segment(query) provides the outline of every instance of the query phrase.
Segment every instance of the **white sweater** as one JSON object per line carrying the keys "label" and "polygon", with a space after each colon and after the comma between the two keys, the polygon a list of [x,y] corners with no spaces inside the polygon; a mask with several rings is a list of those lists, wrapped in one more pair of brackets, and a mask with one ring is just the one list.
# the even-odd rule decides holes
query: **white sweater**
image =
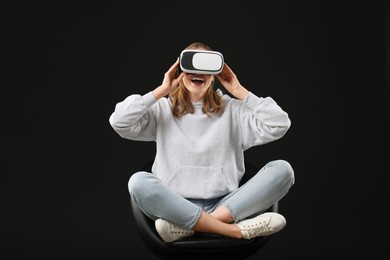
{"label": "white sweater", "polygon": [[[171,113],[171,103],[167,97],[156,100],[151,91],[143,95],[135,94],[129,96],[124,100],[116,104],[115,109],[109,119],[111,126],[121,137],[132,140],[156,142],[156,154],[152,170],[161,180],[165,184],[179,194],[186,198],[205,199],[216,198],[236,189],[245,171],[244,164],[244,151],[253,146],[267,143],[280,138],[287,132],[291,123],[287,113],[281,109],[271,97],[259,97],[250,92],[243,101],[223,95],[224,109],[217,114],[207,115],[202,112],[202,102],[193,103],[196,111],[192,114],[187,114],[178,119]],[[221,95],[221,91],[217,90]]]}

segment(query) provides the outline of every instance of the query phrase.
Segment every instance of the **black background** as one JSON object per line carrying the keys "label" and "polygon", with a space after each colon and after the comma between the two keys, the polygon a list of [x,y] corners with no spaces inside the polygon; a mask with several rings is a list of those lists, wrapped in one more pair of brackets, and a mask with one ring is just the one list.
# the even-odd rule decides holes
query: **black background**
{"label": "black background", "polygon": [[272,96],[293,120],[291,128],[282,140],[246,151],[247,158],[260,166],[277,157],[288,160],[295,169],[296,184],[280,203],[280,211],[287,219],[287,227],[250,259],[288,259],[294,256],[321,259],[340,256],[372,256],[387,255],[388,209],[389,188],[386,182],[389,171],[388,139],[389,100],[389,32],[388,5],[377,1],[241,1],[194,1],[188,2],[148,1],[130,3],[84,3],[6,6],[2,7],[2,59],[3,63],[2,110],[1,231],[0,259],[157,259],[146,248],[139,237],[131,215],[127,185],[128,177],[154,156],[154,143],[123,140],[113,131],[107,121],[116,103],[133,93],[146,93],[160,84],[164,73],[174,62],[182,49],[194,41],[202,41],[224,54],[226,62],[234,71],[243,85],[259,96]]}

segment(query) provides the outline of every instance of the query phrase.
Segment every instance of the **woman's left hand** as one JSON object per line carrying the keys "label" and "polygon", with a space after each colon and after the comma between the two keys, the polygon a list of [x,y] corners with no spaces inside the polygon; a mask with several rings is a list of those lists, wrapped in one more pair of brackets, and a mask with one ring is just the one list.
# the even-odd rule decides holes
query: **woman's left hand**
{"label": "woman's left hand", "polygon": [[237,77],[230,67],[225,63],[223,68],[220,74],[216,75],[216,76],[221,83],[229,93],[230,93],[237,98],[241,100],[244,100],[248,93],[248,90],[243,87],[240,83]]}

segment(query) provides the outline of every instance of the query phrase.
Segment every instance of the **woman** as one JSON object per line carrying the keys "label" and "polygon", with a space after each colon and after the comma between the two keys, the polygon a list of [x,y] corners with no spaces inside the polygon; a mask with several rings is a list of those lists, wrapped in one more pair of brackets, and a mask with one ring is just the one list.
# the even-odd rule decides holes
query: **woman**
{"label": "woman", "polygon": [[[130,196],[146,215],[155,221],[156,229],[163,240],[167,243],[193,235],[198,232],[215,234],[240,239],[249,239],[259,236],[266,236],[280,231],[286,224],[286,220],[281,214],[273,212],[265,212],[269,207],[286,195],[294,181],[294,173],[290,164],[284,160],[271,161],[245,184],[239,187],[239,183],[245,171],[244,164],[244,151],[254,146],[264,144],[281,138],[290,127],[290,120],[288,116],[271,97],[259,97],[242,86],[231,68],[225,63],[220,74],[216,75],[178,73],[179,58],[165,74],[161,85],[144,95],[133,94],[117,104],[109,120],[112,127],[121,137],[132,140],[156,141],[156,155],[151,172],[140,171],[131,176],[128,185]],[[208,45],[198,42],[188,45],[187,50],[212,50]],[[212,89],[216,78],[232,96],[224,94],[218,89]]]}

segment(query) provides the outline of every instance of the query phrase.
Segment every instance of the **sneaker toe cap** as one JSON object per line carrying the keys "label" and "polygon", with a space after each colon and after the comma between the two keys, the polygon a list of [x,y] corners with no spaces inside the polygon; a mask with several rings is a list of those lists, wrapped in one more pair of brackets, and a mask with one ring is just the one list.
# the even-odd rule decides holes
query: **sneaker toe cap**
{"label": "sneaker toe cap", "polygon": [[271,227],[274,231],[278,231],[285,227],[286,223],[286,219],[281,215],[278,214],[271,217],[270,222],[268,226]]}

